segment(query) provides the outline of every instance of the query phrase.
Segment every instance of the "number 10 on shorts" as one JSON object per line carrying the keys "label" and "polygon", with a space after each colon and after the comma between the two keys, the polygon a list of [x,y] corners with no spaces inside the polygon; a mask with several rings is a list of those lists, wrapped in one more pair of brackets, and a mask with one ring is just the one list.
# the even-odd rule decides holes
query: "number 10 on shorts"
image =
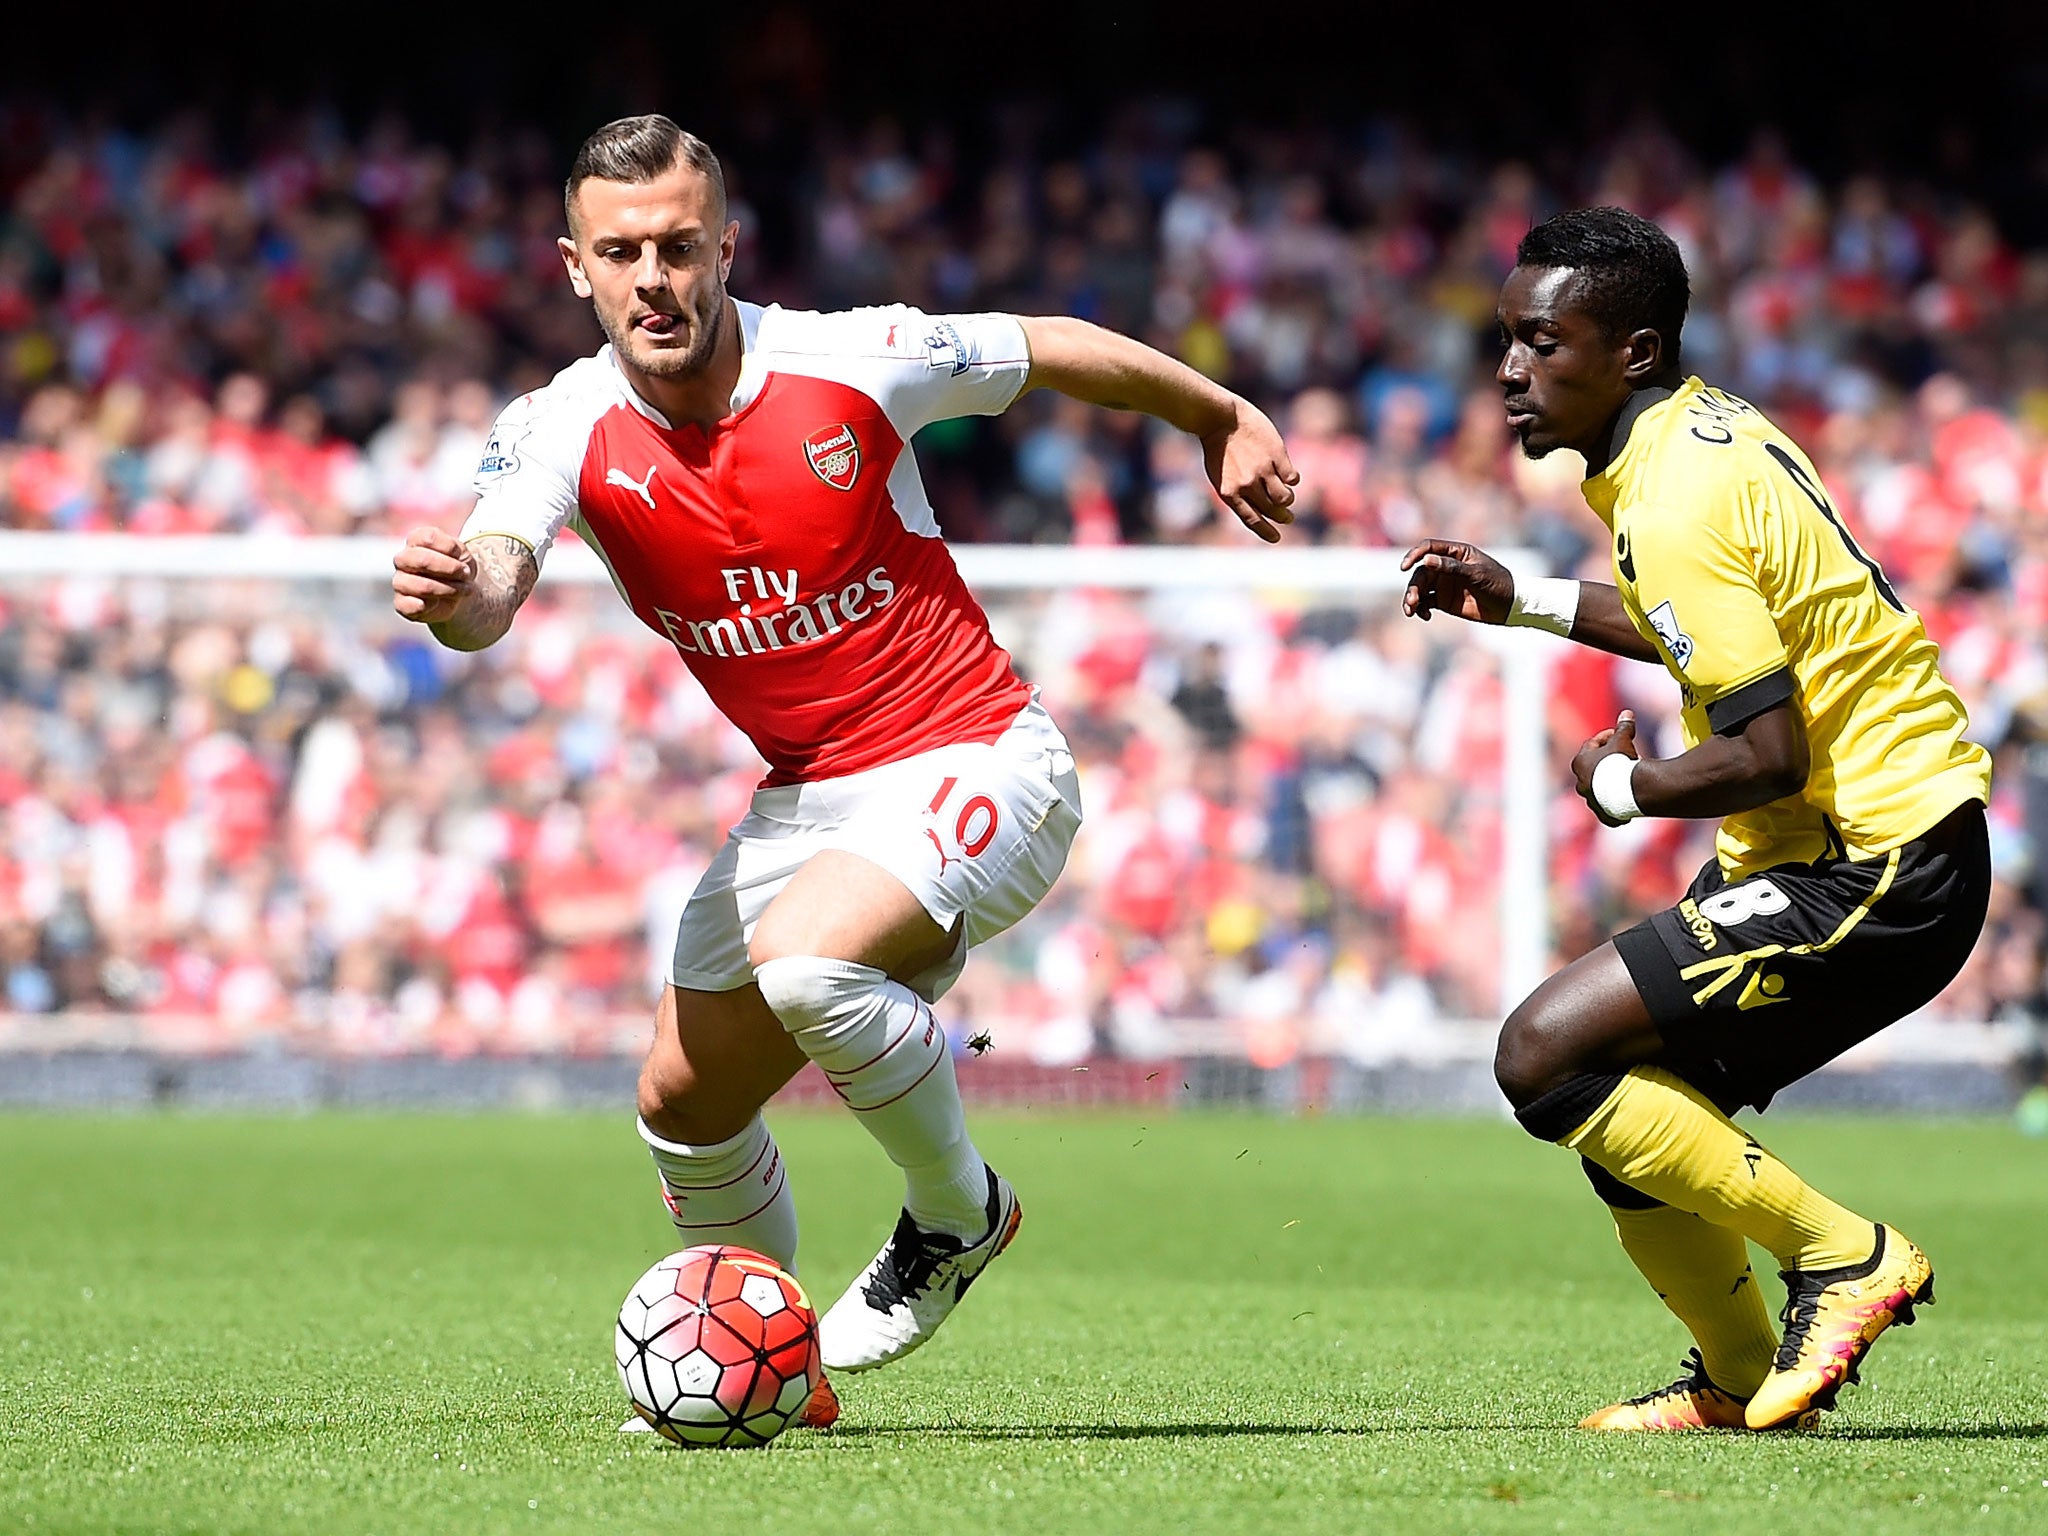
{"label": "number 10 on shorts", "polygon": [[[960,805],[953,823],[953,839],[964,856],[974,858],[986,850],[998,831],[1000,815],[996,802],[985,794],[978,793],[969,797]],[[940,819],[958,785],[957,776],[949,776],[942,781],[926,812],[936,821]],[[951,862],[935,829],[928,829],[927,833],[940,853],[942,875],[945,866]]]}

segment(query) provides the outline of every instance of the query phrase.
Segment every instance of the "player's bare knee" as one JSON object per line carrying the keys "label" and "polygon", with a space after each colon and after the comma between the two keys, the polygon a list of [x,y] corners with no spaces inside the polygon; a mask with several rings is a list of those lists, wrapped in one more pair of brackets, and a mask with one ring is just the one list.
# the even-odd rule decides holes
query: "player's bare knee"
{"label": "player's bare knee", "polygon": [[1529,1088],[1529,1071],[1525,1052],[1519,1039],[1514,1032],[1514,1020],[1512,1016],[1503,1028],[1497,1043],[1493,1066],[1493,1074],[1498,1087],[1511,1106],[1521,1108],[1534,1097]]}
{"label": "player's bare knee", "polygon": [[720,1096],[706,1090],[694,1068],[680,1050],[655,1047],[643,1063],[637,1086],[637,1111],[645,1125],[664,1140],[689,1145],[701,1145],[719,1142],[734,1134],[751,1118],[753,1107],[722,1102]]}
{"label": "player's bare knee", "polygon": [[1572,1071],[1568,1050],[1564,1048],[1564,1031],[1549,1016],[1539,997],[1532,997],[1511,1014],[1501,1030],[1494,1060],[1494,1078],[1509,1103],[1518,1110],[1535,1101]]}
{"label": "player's bare knee", "polygon": [[722,1100],[717,1096],[703,1091],[694,1074],[663,1075],[643,1067],[638,1092],[638,1113],[643,1123],[662,1140],[687,1146],[710,1146],[736,1135],[756,1113],[756,1107]]}
{"label": "player's bare knee", "polygon": [[669,1127],[679,1118],[679,1113],[688,1102],[694,1081],[686,1063],[665,1061],[659,1051],[650,1054],[640,1070],[636,1094],[638,1115],[648,1126],[666,1139],[683,1140],[689,1139],[673,1133]]}

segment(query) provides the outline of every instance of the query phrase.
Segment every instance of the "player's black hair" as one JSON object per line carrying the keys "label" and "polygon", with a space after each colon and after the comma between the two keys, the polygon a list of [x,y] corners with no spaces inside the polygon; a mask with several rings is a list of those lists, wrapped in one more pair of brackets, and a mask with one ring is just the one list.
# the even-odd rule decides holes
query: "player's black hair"
{"label": "player's black hair", "polygon": [[706,143],[661,114],[648,114],[614,120],[595,131],[582,143],[573,162],[564,190],[565,213],[574,229],[576,195],[583,181],[594,178],[630,183],[645,183],[663,176],[681,162],[705,176],[714,190],[719,220],[722,226],[727,203],[721,164]]}
{"label": "player's black hair", "polygon": [[1576,297],[1580,306],[1612,339],[1644,328],[1656,330],[1664,342],[1666,364],[1676,363],[1690,296],[1688,272],[1676,243],[1654,223],[1619,207],[1599,207],[1565,211],[1532,228],[1520,241],[1516,254],[1519,265],[1573,270],[1579,274]]}

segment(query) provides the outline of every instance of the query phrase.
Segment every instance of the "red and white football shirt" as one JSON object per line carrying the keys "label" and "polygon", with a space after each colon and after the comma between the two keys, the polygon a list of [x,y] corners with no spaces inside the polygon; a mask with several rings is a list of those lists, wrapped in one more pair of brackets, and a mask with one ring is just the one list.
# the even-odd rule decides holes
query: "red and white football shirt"
{"label": "red and white football shirt", "polygon": [[565,523],[594,547],[635,615],[677,648],[719,709],[749,736],[770,766],[769,785],[839,777],[952,743],[994,741],[1029,699],[942,542],[908,442],[923,425],[946,418],[1002,412],[1022,389],[1030,364],[1021,324],[1011,315],[929,316],[904,306],[825,314],[737,304],[745,352],[730,414],[707,433],[694,424],[673,426],[631,389],[607,346],[508,407],[497,421],[474,484],[479,498],[461,536],[510,535],[542,558]]}

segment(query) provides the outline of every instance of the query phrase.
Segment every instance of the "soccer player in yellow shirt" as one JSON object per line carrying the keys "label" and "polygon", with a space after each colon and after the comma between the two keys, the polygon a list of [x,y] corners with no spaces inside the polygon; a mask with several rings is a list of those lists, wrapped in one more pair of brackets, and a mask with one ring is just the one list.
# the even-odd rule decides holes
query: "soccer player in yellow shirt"
{"label": "soccer player in yellow shirt", "polygon": [[[1612,532],[1614,584],[1516,578],[1472,545],[1431,538],[1407,553],[1406,613],[1545,628],[1606,652],[1665,665],[1682,690],[1684,751],[1665,759],[1642,756],[1630,713],[1583,745],[1571,765],[1581,794],[1605,825],[1651,816],[1722,818],[1715,853],[1680,901],[1555,973],[1508,1017],[1499,1039],[1495,1076],[1530,1133],[1579,1152],[1632,1260],[1698,1344],[1677,1383],[1589,1415],[1585,1428],[1655,1430],[1812,1425],[1884,1330],[1933,1298],[1931,1262],[1906,1236],[1824,1197],[1730,1119],[1932,999],[1962,967],[1980,932],[1989,896],[1988,754],[1963,736],[1967,718],[1922,624],[1848,532],[1806,455],[1752,405],[1685,374],[1679,352],[1690,287],[1680,251],[1654,224],[1616,208],[1561,213],[1525,236],[1497,308],[1506,352],[1497,371],[1511,427],[1532,458],[1570,447],[1586,459],[1585,498]],[[1779,1337],[1753,1280],[1745,1239],[1778,1257],[1789,1293]]]}

